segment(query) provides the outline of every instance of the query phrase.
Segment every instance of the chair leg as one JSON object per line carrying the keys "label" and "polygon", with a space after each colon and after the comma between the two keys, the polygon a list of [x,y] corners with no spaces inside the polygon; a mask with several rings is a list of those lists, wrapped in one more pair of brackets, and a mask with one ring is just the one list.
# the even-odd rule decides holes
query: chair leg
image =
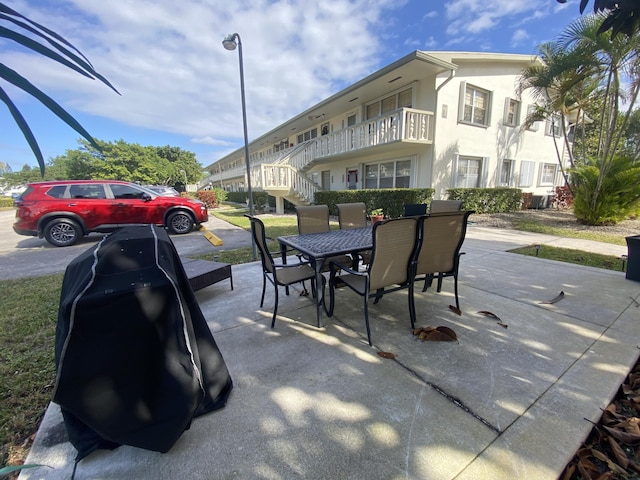
{"label": "chair leg", "polygon": [[327,309],[325,301],[325,311],[328,317],[332,317],[334,311],[335,299],[335,271],[332,270],[330,274],[329,285],[329,308]]}
{"label": "chair leg", "polygon": [[416,314],[415,310],[414,291],[414,282],[413,280],[409,282],[408,294],[409,310],[410,316],[411,328],[414,329],[415,327],[415,322]]}
{"label": "chair leg", "polygon": [[368,315],[368,295],[365,294],[363,297],[364,299],[364,310],[365,322],[366,330],[369,346],[372,346],[370,327]]}
{"label": "chair leg", "polygon": [[279,286],[275,285],[275,302],[272,320],[271,326],[272,330],[274,328],[277,314],[278,302],[279,297],[278,296],[278,287]]}
{"label": "chair leg", "polygon": [[437,292],[439,293],[441,292],[442,284],[442,283],[444,276],[442,273],[439,273],[438,276],[437,288]]}
{"label": "chair leg", "polygon": [[263,306],[265,294],[266,284],[267,279],[265,273],[263,273],[263,279],[262,292],[260,305],[261,309]]}
{"label": "chair leg", "polygon": [[374,304],[377,304],[382,297],[384,293],[384,289],[378,289],[376,292],[375,298],[374,300]]}
{"label": "chair leg", "polygon": [[460,310],[459,300],[458,293],[458,277],[457,272],[454,272],[454,291],[455,295],[456,307]]}
{"label": "chair leg", "polygon": [[433,275],[429,274],[425,276],[424,285],[422,291],[423,292],[425,292],[432,284],[433,279]]}

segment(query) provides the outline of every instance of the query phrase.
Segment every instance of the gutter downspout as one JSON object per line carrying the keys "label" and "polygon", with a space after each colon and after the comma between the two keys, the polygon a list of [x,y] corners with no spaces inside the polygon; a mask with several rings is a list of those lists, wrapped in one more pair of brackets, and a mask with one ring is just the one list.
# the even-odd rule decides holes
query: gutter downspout
{"label": "gutter downspout", "polygon": [[450,71],[449,77],[441,84],[435,89],[436,94],[435,98],[434,127],[434,134],[432,146],[431,167],[430,177],[431,179],[431,183],[433,186],[434,178],[435,161],[436,143],[437,139],[436,130],[438,119],[438,98],[441,88],[447,84],[454,78],[455,74],[455,69],[452,68]]}

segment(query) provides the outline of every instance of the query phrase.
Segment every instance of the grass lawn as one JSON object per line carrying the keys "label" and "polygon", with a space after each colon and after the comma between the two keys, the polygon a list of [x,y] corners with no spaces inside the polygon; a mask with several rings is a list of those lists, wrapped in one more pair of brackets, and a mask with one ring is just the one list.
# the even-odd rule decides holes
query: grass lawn
{"label": "grass lawn", "polygon": [[[51,397],[55,375],[54,356],[54,345],[58,306],[63,274],[43,277],[0,281],[0,296],[3,300],[3,308],[0,312],[0,372],[2,380],[0,384],[0,467],[7,464],[18,464],[22,462]],[[621,270],[621,260],[617,258],[543,246],[538,253],[539,257],[617,270]],[[273,252],[280,251],[276,237],[297,233],[297,223],[295,215],[266,215],[261,218],[271,239],[269,248]],[[593,233],[549,228],[542,225],[523,223],[518,228],[569,237],[595,239],[612,243],[624,242],[624,236],[617,239],[612,236],[593,237]],[[250,228],[249,218],[244,217],[246,209],[224,207],[211,212],[217,217],[246,229]],[[218,261],[233,264],[249,262],[252,258],[251,248],[221,251],[216,255]],[[515,253],[535,255],[535,247],[527,247]],[[213,254],[199,256],[203,258],[213,259]],[[331,228],[338,228],[337,223],[332,222]]]}
{"label": "grass lawn", "polygon": [[587,252],[579,250],[553,247],[545,245],[540,245],[538,249],[535,245],[510,250],[509,252],[563,262],[595,267],[611,270],[624,271],[623,266],[626,268],[626,260],[624,263],[620,257]]}

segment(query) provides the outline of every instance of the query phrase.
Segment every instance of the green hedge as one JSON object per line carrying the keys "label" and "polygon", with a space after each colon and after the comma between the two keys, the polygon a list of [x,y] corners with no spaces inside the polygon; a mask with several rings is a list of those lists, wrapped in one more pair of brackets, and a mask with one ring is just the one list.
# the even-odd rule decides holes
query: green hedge
{"label": "green hedge", "polygon": [[465,209],[474,211],[477,213],[495,213],[521,210],[522,200],[522,190],[513,188],[454,188],[447,190],[448,200],[463,200]]}
{"label": "green hedge", "polygon": [[339,203],[345,203],[362,202],[366,204],[367,212],[381,208],[386,217],[393,218],[402,216],[404,204],[429,203],[434,193],[434,189],[428,188],[421,188],[405,189],[373,189],[351,190],[325,191],[316,192],[314,199],[314,204],[328,204],[331,215],[337,215],[337,208],[334,206]]}
{"label": "green hedge", "polygon": [[12,197],[8,197],[4,196],[6,197],[0,197],[0,206],[1,208],[8,207],[13,207],[14,203],[14,199]]}

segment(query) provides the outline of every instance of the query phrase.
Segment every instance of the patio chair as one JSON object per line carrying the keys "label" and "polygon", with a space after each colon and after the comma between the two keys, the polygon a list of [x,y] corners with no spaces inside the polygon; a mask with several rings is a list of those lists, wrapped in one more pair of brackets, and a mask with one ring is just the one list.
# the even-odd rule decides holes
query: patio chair
{"label": "patio chair", "polygon": [[460,200],[432,200],[429,209],[429,213],[438,213],[459,211],[463,209],[464,205],[464,202]]}
{"label": "patio chair", "polygon": [[[434,276],[438,276],[437,292],[441,291],[443,277],[453,276],[454,280],[454,289],[456,306],[459,310],[458,282],[459,259],[462,254],[460,250],[465,238],[468,218],[474,211],[457,211],[455,212],[435,213],[423,218],[420,223],[418,249],[414,264],[414,281],[424,278],[423,293],[431,284]],[[413,282],[412,284],[410,296],[413,296]]]}
{"label": "patio chair", "polygon": [[[299,234],[304,234],[321,233],[330,231],[329,220],[329,209],[327,205],[310,205],[308,206],[297,206],[296,210],[298,230]],[[346,265],[352,265],[353,261],[352,257],[345,255],[339,255],[341,256],[331,257],[326,260],[323,265],[322,271],[325,272],[329,271],[329,262],[334,261],[342,263]]]}
{"label": "patio chair", "polygon": [[[373,228],[373,246],[371,260],[366,271],[362,272],[355,271],[335,262],[331,262],[331,270],[329,283],[330,297],[329,307],[326,314],[330,317],[333,315],[335,303],[335,291],[339,283],[345,285],[363,298],[365,324],[369,345],[372,345],[368,311],[368,299],[374,297],[376,302],[385,294],[407,287],[412,281],[410,264],[414,256],[417,240],[418,222],[417,218],[399,218],[386,220],[376,223]],[[413,296],[408,295],[410,320],[412,328],[415,324],[415,310],[413,302]],[[339,277],[335,276],[338,272],[342,273]]]}
{"label": "patio chair", "polygon": [[349,203],[335,204],[338,211],[339,223],[340,229],[361,228],[367,226],[367,212],[365,203],[361,202],[354,203]]}
{"label": "patio chair", "polygon": [[[367,212],[365,203],[361,202],[356,202],[354,203],[348,203],[336,204],[338,212],[339,222],[340,229],[362,228],[367,226]],[[367,265],[370,261],[371,251],[365,251],[357,253],[363,265]],[[354,269],[357,267],[355,264]],[[354,260],[358,260],[355,257]]]}
{"label": "patio chair", "polygon": [[258,218],[245,215],[250,219],[253,238],[260,253],[263,275],[263,282],[260,308],[264,303],[267,279],[274,286],[275,292],[275,302],[272,319],[271,328],[274,328],[277,314],[278,302],[278,287],[281,286],[287,287],[296,283],[304,283],[305,280],[311,280],[312,292],[315,292],[315,272],[308,262],[301,262],[297,264],[285,265],[276,265],[272,256],[267,247],[265,228],[263,222]]}
{"label": "patio chair", "polygon": [[425,215],[427,212],[427,205],[423,203],[419,204],[405,204],[403,208],[403,216],[405,217]]}

